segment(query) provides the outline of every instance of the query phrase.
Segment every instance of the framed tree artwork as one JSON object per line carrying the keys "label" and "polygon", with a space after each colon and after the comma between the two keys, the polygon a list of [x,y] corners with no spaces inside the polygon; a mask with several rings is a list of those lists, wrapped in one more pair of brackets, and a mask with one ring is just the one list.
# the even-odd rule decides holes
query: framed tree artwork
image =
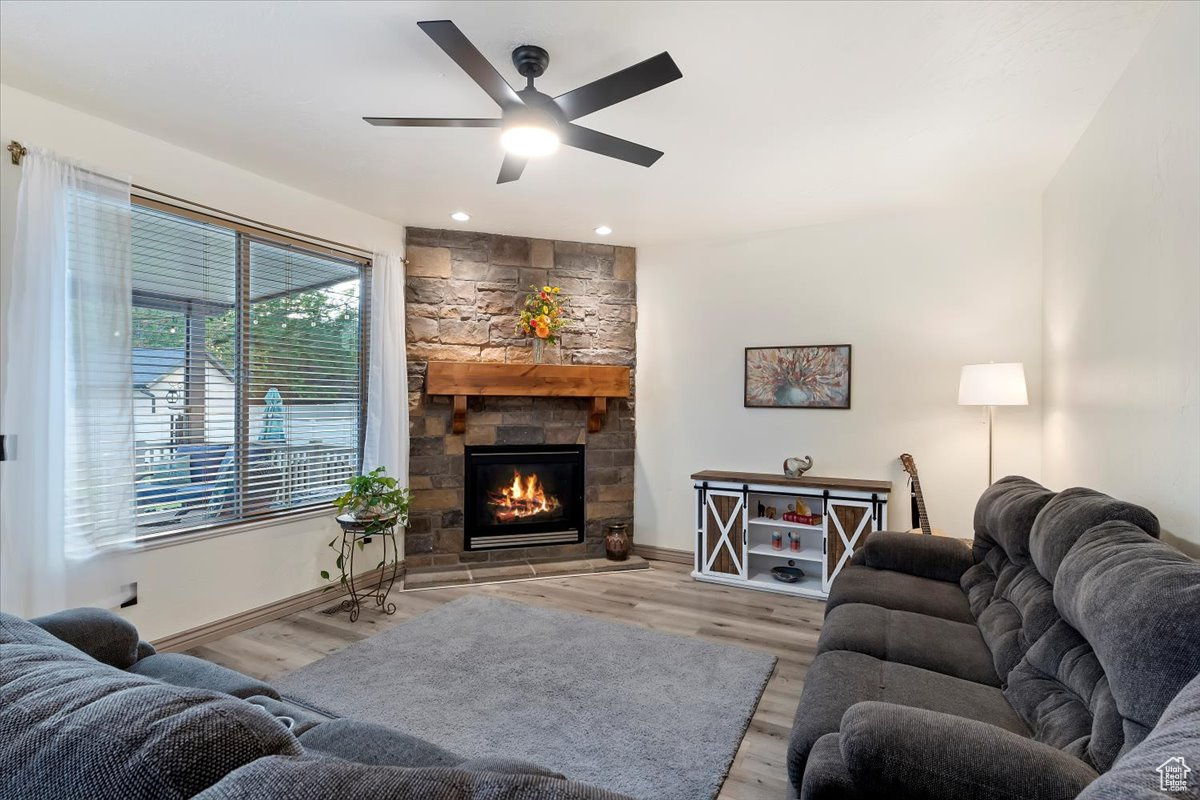
{"label": "framed tree artwork", "polygon": [[851,400],[851,346],[847,344],[835,345],[768,347],[750,347],[745,349],[744,406],[748,408],[802,408],[849,409]]}

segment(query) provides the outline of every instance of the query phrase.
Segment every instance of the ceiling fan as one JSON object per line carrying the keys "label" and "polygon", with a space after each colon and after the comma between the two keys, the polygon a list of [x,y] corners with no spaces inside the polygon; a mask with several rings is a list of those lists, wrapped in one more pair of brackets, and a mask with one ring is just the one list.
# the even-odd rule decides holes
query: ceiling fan
{"label": "ceiling fan", "polygon": [[519,74],[527,79],[526,88],[515,91],[452,21],[440,20],[416,23],[501,107],[501,117],[496,119],[412,118],[364,117],[365,122],[378,126],[411,127],[473,127],[502,129],[501,142],[506,152],[497,181],[498,184],[518,180],[529,159],[551,154],[562,144],[648,167],[664,154],[660,151],[575,124],[573,120],[652,90],[683,76],[669,54],[665,52],[615,73],[553,98],[536,90],[533,82],[544,73],[549,63],[549,54],[544,48],[524,44],[514,49],[511,59]]}

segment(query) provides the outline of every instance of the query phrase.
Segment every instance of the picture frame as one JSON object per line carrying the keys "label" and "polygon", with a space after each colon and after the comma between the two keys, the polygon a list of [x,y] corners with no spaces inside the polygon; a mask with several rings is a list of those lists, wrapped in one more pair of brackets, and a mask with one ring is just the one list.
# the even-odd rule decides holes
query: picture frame
{"label": "picture frame", "polygon": [[743,407],[748,408],[791,408],[847,410],[851,408],[852,349],[850,344],[745,347]]}

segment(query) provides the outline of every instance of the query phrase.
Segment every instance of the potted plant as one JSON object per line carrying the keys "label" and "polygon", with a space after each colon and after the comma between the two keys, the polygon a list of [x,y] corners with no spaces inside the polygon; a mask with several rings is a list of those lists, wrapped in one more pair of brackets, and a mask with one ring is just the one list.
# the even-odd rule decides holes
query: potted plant
{"label": "potted plant", "polygon": [[[352,515],[356,520],[365,524],[365,537],[361,536],[354,541],[361,551],[365,543],[372,536],[394,526],[405,527],[408,522],[411,494],[408,488],[398,486],[398,479],[386,475],[386,469],[381,466],[364,474],[352,478],[347,482],[349,489],[332,502],[339,511]],[[330,541],[328,547],[337,553],[335,567],[341,575],[331,576],[328,570],[321,570],[320,575],[324,580],[332,580],[336,577],[343,586],[348,586],[348,577],[346,573],[346,553],[343,546],[338,547],[339,537]],[[385,566],[382,560],[378,566]]]}
{"label": "potted plant", "polygon": [[407,524],[410,499],[410,492],[408,488],[398,486],[397,479],[386,475],[386,468],[381,466],[365,474],[354,477],[347,482],[349,487],[348,491],[333,501],[334,505],[342,512],[352,514],[358,521],[374,521],[395,519],[397,525],[403,526]]}

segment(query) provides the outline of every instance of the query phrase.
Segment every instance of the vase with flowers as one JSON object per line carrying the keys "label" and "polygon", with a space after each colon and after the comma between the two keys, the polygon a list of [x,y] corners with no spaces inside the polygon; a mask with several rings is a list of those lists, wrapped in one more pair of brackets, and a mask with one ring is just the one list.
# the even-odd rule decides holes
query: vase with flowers
{"label": "vase with flowers", "polygon": [[517,332],[533,338],[533,363],[543,363],[545,346],[557,344],[559,340],[559,333],[565,323],[563,311],[565,300],[561,295],[560,287],[546,285],[541,287],[531,286],[520,312],[517,324]]}

